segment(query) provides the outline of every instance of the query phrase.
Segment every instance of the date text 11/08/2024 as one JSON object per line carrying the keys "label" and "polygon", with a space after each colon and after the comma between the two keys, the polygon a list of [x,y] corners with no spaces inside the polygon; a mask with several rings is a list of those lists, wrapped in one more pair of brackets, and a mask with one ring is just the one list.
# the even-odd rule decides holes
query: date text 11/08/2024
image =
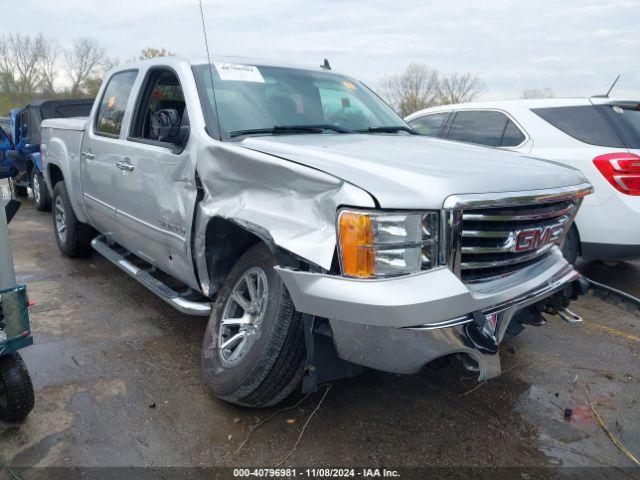
{"label": "date text 11/08/2024", "polygon": [[234,478],[250,477],[272,477],[293,478],[297,477],[308,478],[354,478],[358,477],[365,478],[399,478],[400,474],[397,470],[374,468],[364,468],[360,469],[346,468],[307,468],[303,469],[287,468],[259,468],[255,469],[234,469],[233,474]]}

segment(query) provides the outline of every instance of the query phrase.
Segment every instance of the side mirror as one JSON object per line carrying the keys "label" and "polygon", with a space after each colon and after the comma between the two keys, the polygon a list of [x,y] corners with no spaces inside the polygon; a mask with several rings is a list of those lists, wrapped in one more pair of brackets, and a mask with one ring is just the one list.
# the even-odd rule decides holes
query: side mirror
{"label": "side mirror", "polygon": [[9,150],[5,152],[5,158],[14,165],[18,164],[21,162],[22,158],[19,152],[15,150]]}
{"label": "side mirror", "polygon": [[12,150],[5,152],[0,152],[0,179],[9,178],[13,177],[17,175],[18,171],[16,167],[16,156],[18,161],[20,158],[18,152]]}
{"label": "side mirror", "polygon": [[10,177],[12,166],[11,162],[7,161],[5,161],[5,156],[4,151],[0,151],[0,178],[6,178]]}

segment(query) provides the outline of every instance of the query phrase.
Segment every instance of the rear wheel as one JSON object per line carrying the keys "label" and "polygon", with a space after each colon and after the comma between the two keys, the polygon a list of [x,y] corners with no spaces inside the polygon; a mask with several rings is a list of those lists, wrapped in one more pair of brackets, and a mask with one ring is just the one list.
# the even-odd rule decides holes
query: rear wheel
{"label": "rear wheel", "polygon": [[51,199],[42,174],[34,167],[31,174],[31,183],[33,191],[33,195],[37,210],[42,211],[49,211],[51,207]]}
{"label": "rear wheel", "polygon": [[277,404],[294,391],[302,379],[305,355],[304,332],[300,314],[295,310],[287,290],[274,269],[275,259],[264,244],[256,244],[241,257],[228,276],[219,292],[206,330],[203,348],[202,364],[205,381],[216,396],[231,403],[252,407],[266,407]]}
{"label": "rear wheel", "polygon": [[0,420],[7,422],[19,422],[25,419],[34,407],[34,391],[30,376],[22,359],[18,353],[13,353],[4,356],[0,356]]}
{"label": "rear wheel", "polygon": [[16,198],[25,197],[28,195],[27,187],[15,185],[13,178],[9,178],[8,182],[9,182],[10,193],[11,193],[12,198]]}
{"label": "rear wheel", "polygon": [[79,221],[76,216],[69,199],[64,181],[60,181],[55,185],[53,195],[52,204],[53,202],[52,217],[55,237],[59,248],[62,253],[70,257],[84,257],[90,255],[92,250],[90,244],[95,232],[91,227]]}

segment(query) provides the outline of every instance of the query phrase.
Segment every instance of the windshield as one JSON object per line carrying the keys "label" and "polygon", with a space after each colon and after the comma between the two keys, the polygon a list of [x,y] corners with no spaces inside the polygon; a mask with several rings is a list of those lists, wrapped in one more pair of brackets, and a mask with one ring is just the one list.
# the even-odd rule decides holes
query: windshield
{"label": "windshield", "polygon": [[[318,72],[299,69],[256,65],[223,64],[215,62],[210,70],[208,65],[199,65],[194,68],[201,95],[207,123],[215,122],[215,112],[217,108],[222,139],[235,138],[243,134],[307,133],[313,129],[274,129],[274,127],[310,126],[317,127],[313,131],[332,133],[381,127],[407,127],[406,123],[388,106],[363,84],[351,78],[332,73]],[[211,73],[215,88],[215,103],[211,87]]]}

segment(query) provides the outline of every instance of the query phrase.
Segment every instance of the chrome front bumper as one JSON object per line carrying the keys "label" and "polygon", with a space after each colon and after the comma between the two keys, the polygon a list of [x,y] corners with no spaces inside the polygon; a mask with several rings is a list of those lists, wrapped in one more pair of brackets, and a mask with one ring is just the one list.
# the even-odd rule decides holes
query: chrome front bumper
{"label": "chrome front bumper", "polygon": [[554,246],[554,251],[545,259],[510,276],[481,284],[465,285],[449,268],[440,268],[407,277],[376,280],[361,280],[276,268],[287,288],[298,311],[329,319],[333,332],[337,352],[342,359],[368,367],[395,373],[415,373],[432,360],[449,354],[466,353],[477,362],[480,370],[480,379],[492,378],[500,374],[500,356],[483,348],[469,334],[469,326],[481,315],[492,320],[484,333],[495,340],[496,345],[501,342],[509,324],[517,312],[552,295],[567,285],[579,281],[580,275],[564,259],[558,248]]}

